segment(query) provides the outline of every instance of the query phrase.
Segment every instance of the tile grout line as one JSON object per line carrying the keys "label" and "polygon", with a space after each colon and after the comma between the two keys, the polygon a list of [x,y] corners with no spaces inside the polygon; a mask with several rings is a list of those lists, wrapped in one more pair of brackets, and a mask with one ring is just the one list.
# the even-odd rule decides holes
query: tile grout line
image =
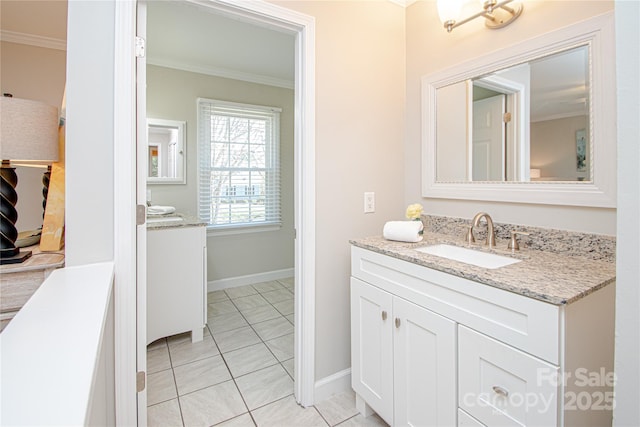
{"label": "tile grout line", "polygon": [[[236,378],[229,367],[226,359],[224,356],[224,354],[219,347],[212,332],[211,334],[213,339],[220,352],[222,358],[230,374],[238,392],[246,408],[248,413],[251,418],[253,423],[257,426],[257,423],[252,413],[252,411],[249,407],[244,396],[241,391],[237,383]],[[233,298],[227,294],[230,300],[233,305],[238,311],[240,315],[247,323],[247,324],[254,332],[261,342],[273,356],[279,364],[279,360],[277,358],[266,344],[262,338],[253,327],[246,318],[242,312],[235,303]],[[260,369],[256,370],[245,374],[246,375],[259,371]],[[258,290],[253,287],[253,285],[249,285],[259,294],[260,294]],[[285,368],[281,366],[284,371],[288,374]],[[268,304],[272,304],[267,300],[265,299]],[[244,346],[243,349],[250,346]],[[237,377],[238,379],[244,375]],[[207,327],[210,331],[208,324]],[[274,403],[270,402],[266,404]],[[234,351],[239,349],[229,351]],[[288,395],[287,397],[292,396]]]}
{"label": "tile grout line", "polygon": [[175,372],[173,364],[173,359],[171,355],[171,351],[168,338],[164,337],[165,341],[166,342],[170,365],[171,367],[174,386],[176,393],[176,401],[177,401],[180,414],[181,420],[183,427],[185,424],[185,422],[183,413],[181,405],[180,397],[177,386],[177,381],[175,376]]}
{"label": "tile grout line", "polygon": [[[271,366],[274,366],[279,365],[283,369],[287,376],[292,377],[291,376],[282,363],[277,357],[258,333],[242,312],[237,306],[234,301],[234,298],[231,298],[227,293],[227,296],[229,296],[231,303],[237,308],[240,315],[247,323],[249,326],[254,332],[261,342],[267,349],[272,355],[275,359],[277,363]],[[239,392],[243,399],[243,402],[245,402],[245,405],[249,411],[249,413],[255,425],[257,425],[257,423],[253,415],[252,411],[254,411],[258,409],[283,399],[288,398],[295,395],[292,393],[280,399],[277,399],[271,402],[266,403],[263,405],[259,407],[252,410],[250,409],[244,400],[244,397],[240,391],[238,386],[236,382],[236,378],[232,375],[233,379]],[[280,317],[282,317],[286,320],[288,321],[288,319],[274,307],[272,303],[265,299],[267,302],[267,304],[271,305],[271,307],[279,313]],[[262,296],[259,290],[257,289],[252,285],[250,285],[258,294]],[[256,370],[246,374],[244,375],[250,375],[248,374],[253,373],[257,372],[262,369],[266,369],[267,368],[262,368],[257,370]],[[295,382],[295,378],[291,380]],[[246,346],[242,348],[245,348],[249,346]],[[263,323],[261,322],[256,322],[259,323]],[[243,297],[239,297],[237,298],[241,298]],[[268,320],[272,320],[274,319],[270,319]],[[223,358],[224,360],[224,355]],[[226,359],[225,362],[226,364]]]}
{"label": "tile grout line", "polygon": [[[233,381],[235,387],[247,411],[252,419],[252,422],[256,425],[255,421],[251,415],[251,412],[246,401],[244,397],[228,364],[219,346],[209,328],[209,325],[207,325],[207,328],[211,334],[213,340],[220,353],[221,358],[223,362],[231,377],[231,381]],[[221,423],[240,416],[245,413],[239,414],[235,417],[230,418],[226,420],[221,421]]]}
{"label": "tile grout line", "polygon": [[[256,335],[265,346],[267,349],[281,366],[287,374],[291,377],[291,376],[282,363],[263,339],[257,331],[253,326],[247,319],[239,308],[235,304],[232,297],[230,299],[233,305],[237,308],[240,314],[247,323],[249,327],[253,330]],[[267,303],[275,310],[279,313],[280,317],[284,318],[288,323],[288,319],[274,307],[272,303],[271,304],[267,299]],[[257,292],[260,293],[260,291],[256,289],[253,285],[249,285]],[[269,319],[265,321],[276,320],[274,319]],[[255,322],[257,323],[262,323],[264,322]],[[274,337],[273,339],[281,337]],[[252,371],[253,373],[258,371]],[[294,380],[295,382],[295,378],[291,378]],[[246,346],[242,348],[249,347]],[[285,334],[284,336],[289,334]]]}
{"label": "tile grout line", "polygon": [[[281,282],[276,280],[281,289],[262,291],[254,287],[254,283],[249,285],[256,293],[247,295],[242,295],[232,299],[227,293],[222,290],[228,299],[219,302],[224,302],[229,301],[236,310],[239,315],[247,324],[256,335],[262,344],[267,348],[268,352],[272,355],[276,362],[268,367],[279,365],[294,382],[295,380],[285,367],[283,363],[293,359],[291,358],[281,361],[275,354],[266,342],[252,325],[282,318],[290,324],[295,327],[286,316],[275,307],[273,303],[263,296],[265,293],[285,290],[293,296],[296,295],[290,289]],[[179,391],[177,386],[177,382],[175,368],[184,366],[220,355],[221,358],[242,400],[247,412],[238,415],[229,419],[233,419],[248,413],[251,418],[254,425],[258,425],[237,383],[236,379],[267,368],[261,368],[236,377],[234,376],[220,347],[216,340],[207,321],[206,328],[219,354],[210,355],[206,357],[176,366],[174,366],[174,362],[168,337],[163,337],[164,345],[166,346],[170,368],[159,371],[160,372],[170,369],[172,372],[173,384],[180,413],[182,425],[185,426],[184,416],[181,404]],[[278,313],[278,317],[251,324],[236,304],[234,300],[253,295],[258,295],[266,301],[265,306],[269,306]],[[293,393],[265,404],[254,409],[254,411],[261,408],[283,399],[294,397]],[[184,396],[203,390],[209,387],[224,383],[225,381],[185,393]],[[147,409],[152,406],[171,401],[173,398],[159,402],[157,402],[152,405],[147,405]],[[232,350],[229,350],[227,353],[249,347],[255,343]],[[271,340],[283,337],[290,334],[285,334],[276,337],[272,337]],[[321,416],[326,423],[326,421],[318,409],[313,407]],[[231,313],[220,313],[220,315],[231,314]],[[255,309],[263,305],[250,308]],[[243,327],[231,329],[231,330],[243,328]],[[228,421],[224,419],[221,423]],[[208,302],[206,304],[214,304]]]}

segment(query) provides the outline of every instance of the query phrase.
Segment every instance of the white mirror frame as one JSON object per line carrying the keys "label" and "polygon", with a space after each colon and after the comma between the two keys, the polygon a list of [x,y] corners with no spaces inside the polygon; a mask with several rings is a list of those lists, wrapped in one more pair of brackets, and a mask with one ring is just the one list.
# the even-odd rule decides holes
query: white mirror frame
{"label": "white mirror frame", "polygon": [[148,127],[153,125],[163,127],[176,128],[178,131],[178,153],[181,159],[177,159],[178,177],[149,177],[147,172],[147,184],[186,184],[186,122],[182,121],[148,118],[147,121],[147,145],[149,145],[148,134]]}
{"label": "white mirror frame", "polygon": [[[491,53],[422,78],[422,196],[428,198],[459,199],[612,208],[616,207],[616,109],[614,16],[612,11]],[[587,45],[590,52],[590,80],[591,90],[590,105],[591,151],[592,155],[591,174],[592,180],[587,182],[437,182],[436,174],[436,90],[442,87],[535,59],[580,45]]]}

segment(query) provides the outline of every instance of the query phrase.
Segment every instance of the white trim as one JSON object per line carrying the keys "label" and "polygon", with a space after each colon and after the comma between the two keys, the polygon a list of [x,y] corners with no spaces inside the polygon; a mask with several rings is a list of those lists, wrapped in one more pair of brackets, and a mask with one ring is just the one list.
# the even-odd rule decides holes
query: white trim
{"label": "white trim", "polygon": [[208,281],[207,288],[207,292],[211,292],[215,291],[243,286],[252,284],[282,279],[290,278],[294,276],[294,268],[290,268],[286,269],[276,270],[266,272],[221,279],[210,281]]}
{"label": "white trim", "polygon": [[137,177],[136,150],[136,115],[135,58],[134,43],[136,23],[136,1],[115,1],[114,80],[114,172],[114,223],[114,254],[115,276],[114,280],[115,334],[115,379],[116,425],[137,425],[137,415],[136,371],[137,367],[137,314],[136,227],[136,181]]}
{"label": "white trim", "polygon": [[[422,77],[422,184],[422,197],[526,203],[616,208],[616,146],[611,142],[616,140],[615,61],[610,58],[614,51],[614,35],[613,14],[609,12],[603,14],[468,61],[430,75]],[[429,118],[435,117],[436,89],[457,82],[492,71],[528,61],[547,54],[587,44],[591,50],[591,73],[592,95],[591,100],[592,182],[481,182],[437,182],[436,177],[435,128]]]}
{"label": "white trim", "polygon": [[187,64],[180,62],[177,63],[168,59],[157,59],[147,59],[147,64],[162,67],[213,76],[230,79],[265,85],[290,89],[294,89],[294,82],[289,80],[283,79],[251,73],[242,72],[237,70],[229,69],[218,67],[206,67]]}
{"label": "white trim", "polygon": [[319,380],[315,384],[315,397],[317,402],[320,402],[334,395],[351,389],[351,367]]}
{"label": "white trim", "polygon": [[281,223],[274,223],[276,224],[248,225],[242,225],[222,227],[221,226],[215,227],[207,225],[207,237],[215,237],[233,235],[251,233],[256,233],[278,231],[282,229]]}
{"label": "white trim", "polygon": [[0,30],[0,41],[8,42],[45,48],[66,51],[67,47],[67,43],[66,40],[24,33],[5,30]]}

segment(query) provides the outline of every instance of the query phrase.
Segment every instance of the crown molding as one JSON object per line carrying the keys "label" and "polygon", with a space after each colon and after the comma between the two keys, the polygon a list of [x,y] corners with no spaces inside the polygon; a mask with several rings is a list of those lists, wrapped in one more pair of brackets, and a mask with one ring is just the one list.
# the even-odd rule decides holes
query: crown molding
{"label": "crown molding", "polygon": [[147,58],[147,64],[191,72],[243,81],[260,84],[279,87],[289,89],[294,89],[294,81],[285,79],[281,79],[267,76],[243,72],[235,70],[218,67],[206,67],[164,59],[154,58]]}
{"label": "crown molding", "polygon": [[42,36],[5,30],[0,30],[0,41],[2,41],[51,49],[66,51],[66,40]]}

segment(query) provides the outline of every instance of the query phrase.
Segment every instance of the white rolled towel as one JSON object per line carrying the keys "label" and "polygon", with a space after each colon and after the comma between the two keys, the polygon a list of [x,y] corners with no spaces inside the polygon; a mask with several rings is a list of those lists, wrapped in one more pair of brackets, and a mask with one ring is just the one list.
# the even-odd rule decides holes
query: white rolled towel
{"label": "white rolled towel", "polygon": [[154,206],[149,206],[147,210],[147,214],[152,215],[165,215],[170,214],[175,212],[175,207],[171,206],[166,206],[152,205]]}
{"label": "white rolled towel", "polygon": [[420,233],[423,229],[423,225],[421,221],[389,221],[384,225],[383,232],[383,237],[388,240],[416,243],[422,241],[423,237]]}

